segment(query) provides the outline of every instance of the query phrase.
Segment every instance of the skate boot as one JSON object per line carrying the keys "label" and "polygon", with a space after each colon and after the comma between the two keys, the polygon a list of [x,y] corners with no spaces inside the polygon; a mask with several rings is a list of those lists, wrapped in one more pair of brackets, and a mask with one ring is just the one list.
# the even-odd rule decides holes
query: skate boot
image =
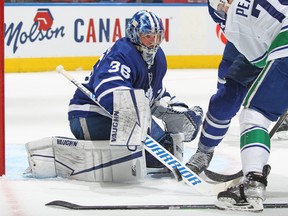
{"label": "skate boot", "polygon": [[203,152],[198,148],[196,152],[189,160],[186,164],[187,167],[194,172],[194,173],[199,174],[203,171],[208,167],[213,156],[214,151],[212,152]]}
{"label": "skate boot", "polygon": [[264,165],[262,173],[254,172],[250,172],[241,180],[239,184],[230,188],[225,191],[219,193],[217,197],[217,201],[215,204],[217,208],[224,210],[247,211],[254,212],[258,212],[263,211],[263,202],[265,199],[265,195],[267,183],[267,177],[269,174],[271,167],[268,165]]}
{"label": "skate boot", "polygon": [[280,139],[288,139],[288,119],[286,118],[283,122],[281,126],[280,126],[276,132],[277,133],[277,137]]}

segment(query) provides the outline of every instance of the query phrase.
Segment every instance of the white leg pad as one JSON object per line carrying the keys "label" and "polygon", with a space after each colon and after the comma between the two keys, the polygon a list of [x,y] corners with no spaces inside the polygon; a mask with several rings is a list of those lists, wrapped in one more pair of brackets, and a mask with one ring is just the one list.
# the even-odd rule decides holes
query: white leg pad
{"label": "white leg pad", "polygon": [[173,149],[174,155],[179,161],[183,162],[184,146],[184,145],[183,141],[185,140],[185,136],[184,133],[178,133],[174,134],[170,134],[172,138],[173,142]]}
{"label": "white leg pad", "polygon": [[52,146],[52,137],[48,138],[45,138],[27,143],[25,146],[28,154],[28,161],[32,174],[33,177],[42,178],[46,178],[55,177],[57,176],[55,166],[54,154]]}
{"label": "white leg pad", "polygon": [[[124,146],[110,146],[109,141],[88,141],[59,137],[50,137],[51,147],[54,151],[55,163],[54,168],[56,175],[60,177],[84,181],[107,182],[131,182],[143,179],[146,175],[146,166],[145,159],[143,156],[143,147],[138,147],[137,151],[130,151]],[[41,167],[44,168],[47,164],[42,163],[42,157],[40,161],[37,157],[37,167]],[[34,170],[34,176],[39,177],[40,172]],[[29,149],[28,153],[34,155],[34,149]],[[32,157],[34,162],[36,160]]]}

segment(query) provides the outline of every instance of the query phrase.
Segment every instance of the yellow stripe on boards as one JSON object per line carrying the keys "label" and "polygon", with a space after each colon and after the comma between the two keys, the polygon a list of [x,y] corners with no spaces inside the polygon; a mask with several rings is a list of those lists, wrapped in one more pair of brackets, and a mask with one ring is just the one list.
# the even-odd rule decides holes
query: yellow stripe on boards
{"label": "yellow stripe on boards", "polygon": [[[5,73],[18,72],[33,72],[54,71],[57,66],[61,64],[68,70],[72,71],[81,70],[91,70],[94,65],[99,58],[99,56],[87,56],[82,57],[62,57],[40,58],[13,58],[5,59]],[[169,69],[177,69],[210,68],[217,68],[221,60],[222,55],[206,55],[200,56],[167,56],[167,63]]]}

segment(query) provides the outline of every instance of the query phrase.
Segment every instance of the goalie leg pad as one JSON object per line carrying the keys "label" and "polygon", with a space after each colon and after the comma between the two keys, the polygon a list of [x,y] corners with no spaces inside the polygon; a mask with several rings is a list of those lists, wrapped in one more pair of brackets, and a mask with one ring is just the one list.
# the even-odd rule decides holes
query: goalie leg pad
{"label": "goalie leg pad", "polygon": [[179,133],[175,134],[170,134],[171,138],[172,136],[173,144],[173,153],[176,158],[181,162],[183,162],[184,145],[183,141],[184,141],[185,138],[184,133]]}
{"label": "goalie leg pad", "polygon": [[38,140],[29,142],[25,145],[28,156],[28,164],[29,162],[30,171],[33,177],[40,178],[50,178],[55,177],[57,176],[55,166],[54,154],[52,144],[52,140],[53,138],[49,137],[51,138],[45,138]]}
{"label": "goalie leg pad", "polygon": [[[146,167],[145,160],[143,156],[143,150],[140,146],[136,151],[129,151],[125,146],[110,146],[108,141],[88,141],[60,137],[44,138],[46,144],[49,143],[49,157],[51,160],[47,161],[42,158],[39,160],[35,153],[39,152],[38,147],[36,150],[30,147],[29,143],[29,155],[33,155],[28,163],[35,166],[30,168],[32,168],[32,175],[35,177],[55,177],[57,176],[70,179],[95,182],[132,182],[142,180],[146,175]],[[42,174],[47,172],[47,167],[49,167],[49,176]],[[33,141],[34,146],[39,145],[39,140],[34,142]]]}
{"label": "goalie leg pad", "polygon": [[[65,138],[57,138],[53,140],[53,145],[55,153],[56,169],[58,175],[66,178],[86,181],[105,182],[128,182],[142,180],[146,174],[145,161],[143,155],[143,148],[139,147],[137,151],[129,151],[125,146],[110,146],[108,141],[97,141],[77,140]],[[66,145],[66,143],[73,143],[73,145]]]}

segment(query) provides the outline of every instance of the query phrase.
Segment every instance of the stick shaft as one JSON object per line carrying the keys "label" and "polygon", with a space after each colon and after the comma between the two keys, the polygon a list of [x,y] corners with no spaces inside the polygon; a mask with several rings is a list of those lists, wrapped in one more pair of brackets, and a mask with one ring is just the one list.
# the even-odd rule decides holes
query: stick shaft
{"label": "stick shaft", "polygon": [[95,95],[86,88],[83,84],[79,82],[75,79],[62,67],[62,68],[56,70],[60,73],[65,77],[71,82],[80,90],[88,97],[93,101],[107,113],[111,119],[112,115],[102,106],[101,105],[96,99]]}
{"label": "stick shaft", "polygon": [[[140,205],[115,205],[111,206],[101,205],[80,205],[73,203],[61,200],[56,200],[46,204],[46,206],[61,207],[76,210],[152,210],[169,209],[167,210],[194,209],[216,209],[217,207],[213,204],[203,204],[171,205]],[[265,203],[263,204],[264,208],[288,208],[288,203]]]}
{"label": "stick shaft", "polygon": [[274,137],[273,136],[282,124],[288,115],[288,111],[283,114],[281,116],[270,131],[269,134],[270,138]]}

